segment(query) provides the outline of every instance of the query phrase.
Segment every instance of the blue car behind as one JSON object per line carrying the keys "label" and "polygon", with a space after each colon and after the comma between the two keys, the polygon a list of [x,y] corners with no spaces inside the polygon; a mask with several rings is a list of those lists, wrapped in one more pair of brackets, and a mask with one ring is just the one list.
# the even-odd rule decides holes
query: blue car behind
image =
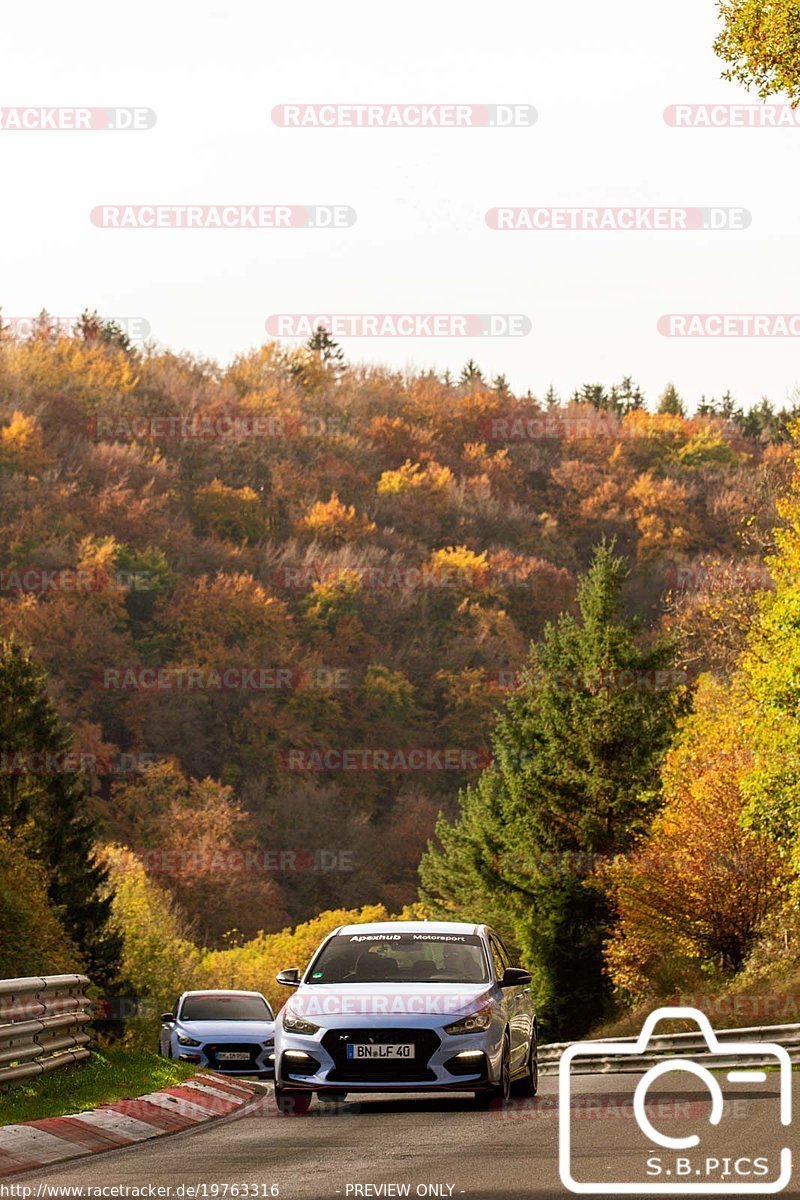
{"label": "blue car behind", "polygon": [[163,1014],[159,1042],[159,1051],[163,1056],[211,1068],[224,1074],[272,1078],[274,1073],[274,1014],[265,997],[259,992],[228,990],[185,991],[176,1003],[174,1012]]}

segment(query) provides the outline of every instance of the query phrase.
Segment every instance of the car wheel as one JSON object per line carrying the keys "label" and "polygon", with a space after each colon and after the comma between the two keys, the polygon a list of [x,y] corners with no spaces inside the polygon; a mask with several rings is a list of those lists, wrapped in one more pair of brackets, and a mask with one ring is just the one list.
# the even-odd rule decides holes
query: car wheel
{"label": "car wheel", "polygon": [[532,1036],[527,1066],[525,1075],[513,1083],[512,1090],[515,1095],[525,1097],[534,1097],[538,1090],[538,1047],[535,1032]]}
{"label": "car wheel", "polygon": [[303,1115],[308,1112],[311,1103],[312,1095],[307,1091],[289,1089],[275,1085],[275,1099],[279,1112],[288,1115]]}
{"label": "car wheel", "polygon": [[338,1089],[322,1089],[316,1093],[318,1098],[321,1102],[332,1103],[343,1102],[346,1098],[348,1094],[346,1090]]}
{"label": "car wheel", "polygon": [[500,1077],[497,1087],[497,1096],[503,1105],[510,1099],[511,1093],[510,1043],[507,1035],[504,1040],[501,1062]]}
{"label": "car wheel", "polygon": [[507,1034],[503,1042],[499,1081],[490,1089],[479,1090],[474,1093],[476,1105],[481,1109],[487,1109],[494,1106],[506,1104],[511,1097],[510,1043]]}

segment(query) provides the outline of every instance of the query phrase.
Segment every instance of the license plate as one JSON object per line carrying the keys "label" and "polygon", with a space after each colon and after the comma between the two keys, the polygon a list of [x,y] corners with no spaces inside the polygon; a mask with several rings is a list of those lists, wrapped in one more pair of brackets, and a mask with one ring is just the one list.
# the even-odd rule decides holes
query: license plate
{"label": "license plate", "polygon": [[349,1043],[347,1047],[347,1056],[348,1060],[357,1059],[410,1059],[414,1057],[414,1044],[379,1044]]}
{"label": "license plate", "polygon": [[217,1059],[220,1061],[235,1061],[239,1062],[244,1061],[250,1061],[250,1054],[246,1052],[221,1051],[217,1053]]}

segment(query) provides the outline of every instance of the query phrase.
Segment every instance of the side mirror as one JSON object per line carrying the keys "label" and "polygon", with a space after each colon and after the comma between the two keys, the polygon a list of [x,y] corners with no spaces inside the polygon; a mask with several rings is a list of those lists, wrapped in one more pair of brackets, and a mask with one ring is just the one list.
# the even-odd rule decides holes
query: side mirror
{"label": "side mirror", "polygon": [[162,1023],[167,1024],[174,1023],[175,1017],[172,1012],[162,1014],[160,1019]]}
{"label": "side mirror", "polygon": [[288,987],[295,988],[299,986],[300,982],[300,970],[297,968],[290,968],[280,971],[276,976],[277,982]]}
{"label": "side mirror", "polygon": [[507,967],[502,978],[499,982],[499,987],[504,988],[529,984],[532,980],[532,974],[523,968]]}

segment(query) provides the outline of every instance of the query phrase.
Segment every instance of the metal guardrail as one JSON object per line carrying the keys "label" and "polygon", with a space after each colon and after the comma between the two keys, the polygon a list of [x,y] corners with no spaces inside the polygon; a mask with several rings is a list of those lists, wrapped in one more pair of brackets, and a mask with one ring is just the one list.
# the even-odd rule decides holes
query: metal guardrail
{"label": "metal guardrail", "polygon": [[[691,1056],[693,1060],[707,1065],[726,1069],[744,1066],[760,1066],[774,1064],[775,1058],[764,1055],[726,1057],[719,1052],[709,1052],[707,1040],[698,1032],[654,1035],[648,1041],[648,1053],[641,1055],[628,1054],[620,1057],[605,1055],[581,1055],[572,1061],[571,1073],[578,1074],[623,1073],[644,1071],[667,1057]],[[783,1046],[788,1050],[791,1061],[800,1064],[800,1023],[735,1029],[714,1030],[721,1048],[728,1042],[773,1042]],[[557,1074],[561,1052],[574,1043],[542,1043],[538,1053],[540,1074]],[[636,1037],[593,1039],[580,1044],[590,1047],[592,1041],[631,1044],[637,1041]]]}
{"label": "metal guardrail", "polygon": [[37,1076],[88,1059],[89,1052],[85,1047],[90,1039],[83,1029],[93,1019],[92,1002],[85,994],[90,980],[84,975],[69,974],[56,976],[20,978],[0,981],[0,1086]]}

